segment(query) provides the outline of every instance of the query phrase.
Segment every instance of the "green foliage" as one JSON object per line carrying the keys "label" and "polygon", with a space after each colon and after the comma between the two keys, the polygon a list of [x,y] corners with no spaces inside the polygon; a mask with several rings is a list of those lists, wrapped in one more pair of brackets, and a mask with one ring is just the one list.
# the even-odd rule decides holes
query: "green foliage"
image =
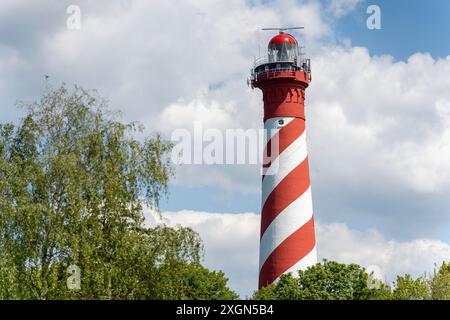
{"label": "green foliage", "polygon": [[376,288],[372,289],[368,287],[368,275],[363,268],[355,264],[342,264],[332,261],[328,261],[324,260],[323,263],[319,263],[311,267],[304,271],[299,271],[298,277],[294,277],[290,274],[281,276],[278,282],[261,289],[256,292],[252,298],[265,300],[269,299],[292,300],[350,300],[373,299],[385,299],[390,297],[390,290],[388,286],[381,284]]}
{"label": "green foliage", "polygon": [[276,300],[278,299],[277,292],[277,286],[274,284],[270,284],[254,292],[252,299],[257,300]]}
{"label": "green foliage", "polygon": [[393,292],[393,298],[396,300],[424,300],[429,299],[430,295],[429,289],[425,279],[421,277],[414,279],[409,275],[407,275],[397,277],[395,288]]}
{"label": "green foliage", "polygon": [[[64,85],[55,90],[50,90],[40,101],[21,105],[28,112],[17,127],[11,124],[0,124],[0,299],[122,299],[183,298],[196,299],[236,297],[226,287],[227,280],[222,273],[210,272],[199,265],[203,249],[199,235],[187,228],[170,228],[166,227],[148,228],[144,226],[143,209],[147,206],[157,211],[160,198],[165,194],[172,171],[167,155],[172,146],[157,135],[138,140],[133,137],[143,129],[135,123],[123,124],[107,111],[107,102],[99,98],[95,92],[88,92],[80,88],[70,91]],[[67,267],[74,264],[81,268],[81,290],[67,290]]]}
{"label": "green foliage", "polygon": [[256,292],[252,298],[257,299],[303,300],[348,300],[375,299],[384,298],[390,291],[387,286],[382,285],[377,289],[370,289],[368,286],[368,275],[363,268],[355,264],[343,264],[332,261],[325,261],[310,267],[304,271],[299,271],[298,277],[294,277],[290,274],[281,276],[278,282],[274,285],[267,286]]}
{"label": "green foliage", "polygon": [[450,263],[443,262],[441,266],[436,272],[436,269],[433,276],[429,282],[431,293],[431,299],[436,300],[450,300]]}
{"label": "green foliage", "polygon": [[[207,300],[237,299],[239,297],[236,294],[226,287],[227,279],[222,272],[211,271],[197,264],[185,264],[176,263],[161,269],[160,280],[155,282],[159,285],[153,288],[153,295],[159,299],[167,299],[190,300],[190,299]],[[166,272],[166,269],[176,271],[174,272]]]}
{"label": "green foliage", "polygon": [[344,300],[349,300],[365,298],[368,294],[367,289],[367,284],[368,276],[363,268],[355,264],[351,264],[347,265],[338,263],[333,261],[324,261],[324,263],[312,266],[308,272],[304,271],[299,271],[299,286],[304,290],[303,298],[325,300],[335,299]]}
{"label": "green foliage", "polygon": [[371,300],[392,300],[393,296],[392,291],[390,286],[380,281],[377,285],[376,287],[370,287],[366,299]]}

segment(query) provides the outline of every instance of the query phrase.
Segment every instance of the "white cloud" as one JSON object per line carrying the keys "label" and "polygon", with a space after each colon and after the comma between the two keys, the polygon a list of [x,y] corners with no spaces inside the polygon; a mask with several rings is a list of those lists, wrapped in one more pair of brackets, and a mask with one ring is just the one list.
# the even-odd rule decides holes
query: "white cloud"
{"label": "white cloud", "polygon": [[327,10],[332,13],[335,17],[341,17],[353,11],[357,6],[357,5],[362,3],[362,1],[360,0],[329,0],[328,3]]}
{"label": "white cloud", "polygon": [[434,263],[439,263],[450,259],[450,244],[438,240],[428,239],[415,239],[407,241],[401,241],[389,240],[382,236],[378,231],[371,229],[364,232],[351,229],[343,223],[333,223],[331,224],[318,224],[317,231],[319,253],[321,257],[346,263],[350,263],[354,262],[366,267],[371,266],[378,266],[382,272],[386,281],[391,282],[395,280],[396,275],[409,273],[415,276],[420,276],[427,272],[429,273],[433,271]]}
{"label": "white cloud", "polygon": [[[211,84],[233,81],[245,81],[252,57],[257,54],[258,40],[264,48],[270,33],[256,31],[265,26],[279,26],[282,22],[295,25],[301,20],[308,28],[311,41],[315,41],[331,32],[321,17],[321,7],[319,2],[281,0],[263,4],[258,2],[251,6],[244,0],[220,2],[191,0],[156,2],[142,0],[128,1],[80,1],[81,17],[81,30],[75,31],[66,29],[67,9],[70,1],[48,0],[38,4],[30,4],[25,1],[15,1],[13,5],[2,4],[0,8],[1,28],[5,34],[1,41],[7,46],[18,49],[21,55],[31,66],[27,73],[34,73],[38,80],[48,73],[55,82],[62,81],[74,82],[97,89],[113,101],[116,107],[126,108],[128,118],[143,120],[152,126],[155,114],[181,98],[187,101],[195,98],[199,88],[204,88]],[[24,76],[13,71],[7,75],[14,78]],[[33,86],[40,86],[37,80],[33,78]]]}
{"label": "white cloud", "polygon": [[[319,257],[346,263],[357,263],[365,267],[378,270],[385,281],[390,282],[394,281],[396,275],[409,273],[416,277],[433,271],[434,264],[450,259],[450,244],[441,241],[430,239],[416,239],[408,241],[398,241],[385,239],[378,231],[368,230],[363,232],[354,230],[341,223],[317,224],[317,245]],[[162,216],[165,223],[173,226],[179,225],[191,227],[199,233],[204,242],[206,255],[205,260],[205,265],[210,268],[223,270],[229,278],[229,286],[240,293],[242,297],[251,295],[257,286],[257,278],[259,246],[259,230],[260,216],[253,213],[231,214],[224,214],[184,210],[176,212],[163,212]],[[153,225],[155,221],[154,217],[147,211],[146,215],[148,224]]]}
{"label": "white cloud", "polygon": [[196,122],[201,124],[202,128],[213,128],[221,130],[236,127],[236,120],[239,116],[238,111],[233,101],[227,105],[222,105],[216,100],[209,100],[207,96],[207,92],[200,92],[198,97],[190,101],[185,101],[181,99],[167,106],[159,115],[156,127],[159,131],[165,133],[170,136],[171,131],[178,128],[184,128],[192,130],[194,125]]}

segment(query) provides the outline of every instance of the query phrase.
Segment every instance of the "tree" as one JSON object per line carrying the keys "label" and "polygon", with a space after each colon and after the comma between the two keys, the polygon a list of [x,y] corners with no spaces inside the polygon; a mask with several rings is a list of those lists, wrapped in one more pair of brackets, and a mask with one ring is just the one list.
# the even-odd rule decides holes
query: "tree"
{"label": "tree", "polygon": [[337,262],[324,260],[323,262],[310,267],[306,270],[300,270],[297,277],[293,277],[292,274],[282,275],[276,284],[272,284],[255,292],[253,299],[301,300],[353,300],[376,299],[385,299],[390,297],[390,289],[387,285],[382,284],[377,288],[372,289],[368,287],[368,275],[363,268],[355,264],[342,264]]}
{"label": "tree", "polygon": [[431,278],[429,282],[431,293],[431,299],[436,300],[450,300],[450,263],[443,262],[441,266],[438,270],[435,270],[434,274]]}
{"label": "tree", "polygon": [[227,280],[223,272],[211,271],[198,264],[185,264],[176,262],[172,265],[168,266],[168,270],[176,270],[176,272],[165,272],[165,268],[161,269],[162,273],[159,278],[158,286],[154,288],[154,294],[158,299],[197,300],[220,300],[225,299],[229,300],[238,298],[238,296],[226,286]]}
{"label": "tree", "polygon": [[395,288],[393,292],[393,298],[397,300],[425,300],[430,298],[429,289],[425,280],[422,276],[414,280],[409,274],[402,276],[398,276],[395,284]]}
{"label": "tree", "polygon": [[441,300],[450,300],[450,263],[443,262],[440,268],[436,269],[432,277],[419,277],[415,279],[409,274],[397,277],[392,290],[390,286],[380,281],[374,279],[361,267],[355,264],[344,264],[324,260],[324,262],[316,264],[303,271],[299,271],[298,276],[294,278],[292,274],[282,275],[276,283],[267,286],[256,291],[252,298],[258,300],[426,300],[430,299]]}
{"label": "tree", "polygon": [[272,283],[254,292],[253,297],[252,295],[251,299],[256,300],[277,300],[278,298],[277,291],[277,287],[276,285]]}
{"label": "tree", "polygon": [[[38,102],[20,103],[27,113],[18,126],[0,123],[0,298],[25,299],[148,299],[161,297],[155,289],[161,286],[160,281],[179,275],[180,270],[187,272],[197,270],[204,276],[199,290],[195,291],[187,285],[185,296],[191,298],[208,298],[204,288],[218,286],[213,294],[215,298],[230,297],[223,274],[208,272],[199,265],[203,249],[199,235],[187,228],[172,228],[166,227],[148,228],[144,226],[143,210],[147,207],[157,210],[160,198],[167,192],[168,181],[173,173],[167,155],[172,146],[157,134],[137,141],[134,137],[144,129],[136,123],[124,124],[117,120],[117,116],[107,111],[108,103],[97,94],[78,87],[71,91],[64,85],[55,90],[49,90]],[[69,290],[66,285],[68,265],[77,265],[81,271],[81,290]],[[167,293],[167,298],[178,297]],[[178,288],[166,288],[166,292]]]}

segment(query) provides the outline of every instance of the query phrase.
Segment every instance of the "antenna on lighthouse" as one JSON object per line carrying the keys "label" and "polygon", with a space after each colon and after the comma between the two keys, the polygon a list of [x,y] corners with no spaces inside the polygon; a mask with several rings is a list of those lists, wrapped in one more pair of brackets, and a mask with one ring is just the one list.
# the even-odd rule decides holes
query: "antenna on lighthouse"
{"label": "antenna on lighthouse", "polygon": [[300,26],[296,27],[280,27],[264,28],[260,29],[264,31],[269,31],[276,30],[280,32],[281,33],[287,30],[295,30],[304,29],[304,27],[303,26]]}

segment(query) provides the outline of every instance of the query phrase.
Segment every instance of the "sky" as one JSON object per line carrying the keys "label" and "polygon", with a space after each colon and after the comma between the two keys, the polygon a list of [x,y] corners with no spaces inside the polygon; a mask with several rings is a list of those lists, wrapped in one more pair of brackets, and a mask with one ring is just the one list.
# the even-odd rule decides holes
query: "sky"
{"label": "sky", "polygon": [[[110,101],[111,108],[122,111],[123,121],[138,121],[145,125],[147,134],[159,132],[168,139],[176,128],[192,129],[195,122],[222,131],[231,128],[262,129],[262,93],[245,85],[254,58],[263,54],[267,43],[273,33],[261,31],[262,27],[304,25],[305,31],[294,33],[311,59],[313,80],[306,93],[307,135],[319,257],[380,268],[387,283],[393,280],[396,274],[410,273],[416,276],[432,271],[434,263],[450,259],[450,48],[450,2],[439,0],[424,1],[388,0],[328,0],[218,1],[196,0],[164,1],[127,1],[3,0],[0,6],[0,122],[19,122],[23,111],[14,107],[17,100],[37,100],[45,89],[44,74],[55,87],[63,82],[97,90]],[[210,268],[223,270],[230,279],[230,286],[244,297],[252,293],[257,284],[260,195],[260,173],[258,165],[176,165],[176,175],[170,185],[168,197],[161,202],[162,218],[155,218],[151,211],[146,211],[148,224],[161,223],[189,226],[199,232],[205,244],[205,265]],[[369,30],[366,25],[368,5],[378,5],[381,13],[381,30]],[[79,30],[67,28],[67,21],[71,14],[65,11],[71,4],[79,7],[81,15]]]}

